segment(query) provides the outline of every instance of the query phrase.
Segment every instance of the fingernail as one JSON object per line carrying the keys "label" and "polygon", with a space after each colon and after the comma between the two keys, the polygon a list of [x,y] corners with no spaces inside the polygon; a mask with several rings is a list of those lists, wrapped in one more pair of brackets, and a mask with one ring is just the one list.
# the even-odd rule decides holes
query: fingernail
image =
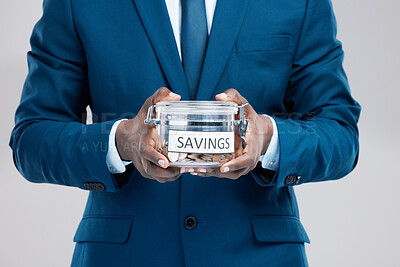
{"label": "fingernail", "polygon": [[165,161],[163,160],[159,160],[158,162],[159,166],[164,167],[162,168],[167,167],[165,165]]}
{"label": "fingernail", "polygon": [[199,171],[202,173],[206,173],[208,171],[205,169],[200,169]]}
{"label": "fingernail", "polygon": [[179,96],[178,94],[171,92],[170,91],[169,96],[175,98]]}
{"label": "fingernail", "polygon": [[227,98],[227,94],[226,93],[225,93],[218,94],[218,97],[224,99],[226,99]]}
{"label": "fingernail", "polygon": [[199,175],[197,173],[193,172],[189,174],[193,175]]}
{"label": "fingernail", "polygon": [[191,167],[188,171],[188,172],[193,173],[194,171],[193,167],[192,169]]}
{"label": "fingernail", "polygon": [[225,167],[223,170],[223,173],[229,172],[230,168],[229,170],[229,167]]}

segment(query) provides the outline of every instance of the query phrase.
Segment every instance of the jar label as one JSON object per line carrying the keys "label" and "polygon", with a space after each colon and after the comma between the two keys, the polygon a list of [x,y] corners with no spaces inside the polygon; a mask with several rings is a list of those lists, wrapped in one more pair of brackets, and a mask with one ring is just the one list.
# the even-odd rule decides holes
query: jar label
{"label": "jar label", "polygon": [[168,152],[174,152],[197,153],[215,154],[224,153],[234,153],[234,132],[213,132],[191,131],[183,131],[169,130],[168,143]]}

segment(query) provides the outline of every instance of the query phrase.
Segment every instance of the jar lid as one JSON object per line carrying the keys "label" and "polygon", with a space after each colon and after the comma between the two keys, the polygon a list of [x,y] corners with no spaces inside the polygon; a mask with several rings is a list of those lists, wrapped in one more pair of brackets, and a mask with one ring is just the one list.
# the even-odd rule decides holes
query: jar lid
{"label": "jar lid", "polygon": [[[154,125],[165,125],[188,126],[234,126],[238,125],[238,133],[243,136],[246,131],[248,120],[244,118],[244,108],[248,103],[238,106],[235,102],[212,101],[163,101],[149,107],[147,117],[144,122],[145,124]],[[240,120],[235,120],[231,115],[236,115],[240,110]],[[153,118],[154,112],[154,108],[158,118]],[[185,118],[186,114],[191,118]]]}
{"label": "jar lid", "polygon": [[176,113],[180,113],[187,114],[185,113],[196,114],[237,114],[238,110],[238,106],[235,102],[213,101],[163,101],[156,103],[155,107],[157,112]]}

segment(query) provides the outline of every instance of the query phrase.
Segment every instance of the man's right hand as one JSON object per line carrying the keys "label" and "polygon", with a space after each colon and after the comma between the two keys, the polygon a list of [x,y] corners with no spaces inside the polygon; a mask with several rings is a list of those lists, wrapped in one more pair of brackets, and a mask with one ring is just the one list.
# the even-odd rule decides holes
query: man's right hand
{"label": "man's right hand", "polygon": [[116,145],[121,159],[127,161],[132,161],[137,170],[141,173],[142,176],[151,179],[156,180],[161,183],[177,180],[181,175],[180,168],[168,168],[169,160],[163,155],[155,150],[156,142],[156,130],[155,126],[143,124],[145,119],[146,120],[148,108],[160,101],[178,101],[182,98],[165,87],[161,87],[150,97],[144,103],[136,117],[132,119],[123,121],[119,125],[116,132]]}

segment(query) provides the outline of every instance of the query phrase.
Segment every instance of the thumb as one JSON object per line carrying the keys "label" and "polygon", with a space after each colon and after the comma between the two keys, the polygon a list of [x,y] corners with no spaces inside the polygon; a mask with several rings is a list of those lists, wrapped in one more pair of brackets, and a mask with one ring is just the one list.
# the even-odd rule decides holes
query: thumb
{"label": "thumb", "polygon": [[233,89],[231,88],[220,94],[216,95],[216,100],[219,101],[227,101],[234,102],[239,105],[241,105],[247,103],[247,100],[235,89]]}
{"label": "thumb", "polygon": [[167,88],[165,87],[161,87],[153,94],[151,104],[153,105],[161,101],[179,101],[181,98],[181,96],[177,94],[174,93]]}

